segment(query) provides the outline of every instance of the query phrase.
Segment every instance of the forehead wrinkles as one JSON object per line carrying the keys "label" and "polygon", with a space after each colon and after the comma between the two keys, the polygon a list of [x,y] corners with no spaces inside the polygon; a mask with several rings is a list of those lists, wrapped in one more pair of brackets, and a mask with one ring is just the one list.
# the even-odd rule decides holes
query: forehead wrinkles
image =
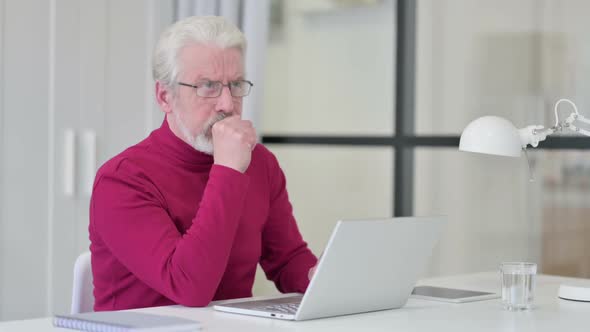
{"label": "forehead wrinkles", "polygon": [[207,57],[207,60],[198,64],[197,70],[197,74],[209,78],[217,80],[230,79],[236,79],[243,76],[243,62],[240,55],[232,52],[224,51],[226,52],[216,52]]}
{"label": "forehead wrinkles", "polygon": [[191,45],[184,49],[181,55],[181,75],[187,80],[209,79],[222,81],[243,78],[244,74],[243,59],[242,52],[238,49],[221,49],[213,47]]}

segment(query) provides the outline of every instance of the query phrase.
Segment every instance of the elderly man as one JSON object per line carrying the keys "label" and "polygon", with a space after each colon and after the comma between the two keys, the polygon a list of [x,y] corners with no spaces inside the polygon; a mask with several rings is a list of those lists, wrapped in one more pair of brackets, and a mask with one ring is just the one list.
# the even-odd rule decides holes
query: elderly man
{"label": "elderly man", "polygon": [[165,116],[163,124],[140,143],[129,148],[104,164],[96,175],[91,201],[89,226],[94,282],[95,310],[114,310],[175,304],[191,306],[207,306],[210,301],[251,296],[257,264],[261,265],[268,279],[273,281],[281,292],[304,292],[317,259],[308,248],[297,227],[287,193],[285,177],[274,155],[262,145],[256,143],[256,134],[251,122],[241,119],[243,97],[248,95],[253,84],[245,79],[244,66],[245,38],[236,27],[219,17],[191,17],[175,23],[162,34],[154,53],[153,65],[156,99]]}

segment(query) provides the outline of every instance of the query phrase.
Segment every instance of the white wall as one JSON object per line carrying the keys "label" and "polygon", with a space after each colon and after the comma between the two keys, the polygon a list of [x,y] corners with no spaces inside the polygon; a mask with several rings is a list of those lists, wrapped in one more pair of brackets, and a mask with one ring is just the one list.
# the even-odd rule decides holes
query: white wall
{"label": "white wall", "polygon": [[[172,2],[134,0],[83,2],[72,0],[41,1],[37,0],[5,0],[1,4],[0,26],[2,30],[0,83],[2,136],[0,149],[2,161],[0,172],[2,184],[0,234],[2,238],[0,256],[0,319],[15,319],[45,316],[54,312],[68,312],[70,307],[73,263],[78,254],[88,250],[88,215],[89,189],[98,166],[119,152],[142,139],[154,128],[160,125],[163,117],[155,106],[150,65],[151,52],[161,29],[172,21]],[[64,190],[65,164],[64,134],[70,128],[75,134],[74,194],[68,196]],[[96,148],[84,143],[86,132],[96,135]]]}
{"label": "white wall", "polygon": [[2,32],[2,78],[1,123],[2,163],[1,167],[0,258],[0,319],[24,317],[28,315],[42,315],[45,311],[46,284],[47,266],[42,263],[46,260],[48,203],[46,198],[48,192],[47,169],[49,155],[47,150],[48,122],[47,107],[49,99],[48,88],[48,49],[49,3],[30,0],[4,0],[1,5],[3,9],[0,20]]}
{"label": "white wall", "polygon": [[418,9],[420,18],[417,33],[417,70],[416,131],[422,134],[457,134],[474,118],[487,114],[493,114],[506,117],[517,123],[526,119],[526,113],[533,111],[536,104],[526,104],[532,99],[541,98],[535,75],[540,68],[536,64],[540,56],[536,45],[539,28],[537,7],[541,2],[530,0],[514,2],[509,0],[493,1],[443,0],[439,1],[418,1]]}
{"label": "white wall", "polygon": [[[152,129],[160,125],[162,117],[155,106],[150,66],[151,50],[159,33],[161,21],[167,17],[171,20],[172,8],[156,1],[148,2],[138,0],[132,1],[81,2],[74,0],[61,0],[56,2],[55,91],[55,147],[56,162],[55,183],[52,200],[54,205],[52,222],[53,238],[51,243],[53,260],[52,291],[49,307],[54,311],[66,311],[70,301],[57,294],[69,294],[71,286],[71,267],[78,254],[88,250],[88,217],[90,190],[95,171],[105,161],[144,138]],[[74,128],[77,136],[78,167],[76,176],[77,184],[74,197],[64,197],[62,186],[63,172],[60,163],[65,159],[60,147],[64,131],[68,128]],[[84,152],[92,147],[83,145],[83,135],[88,132],[96,134],[96,166],[84,173],[85,168]]]}
{"label": "white wall", "polygon": [[270,41],[268,48],[264,107],[262,111],[262,128],[265,133],[337,135],[347,134],[358,135],[387,135],[393,132],[394,124],[392,111],[394,103],[394,8],[393,1],[389,0],[366,6],[336,6],[329,10],[315,9],[312,1],[283,1],[284,11],[284,27],[276,39]]}

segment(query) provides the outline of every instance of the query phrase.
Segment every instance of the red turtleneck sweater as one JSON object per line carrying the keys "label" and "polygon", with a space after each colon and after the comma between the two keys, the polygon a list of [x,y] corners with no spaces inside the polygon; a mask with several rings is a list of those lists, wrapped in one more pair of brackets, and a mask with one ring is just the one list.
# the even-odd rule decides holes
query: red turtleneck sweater
{"label": "red turtleneck sweater", "polygon": [[317,261],[303,240],[297,227],[287,193],[285,177],[274,155],[262,145],[257,145],[253,151],[251,164],[244,174],[223,166],[214,165],[212,156],[199,152],[174,135],[165,120],[161,127],[150,134],[146,139],[106,162],[97,172],[90,207],[90,235],[94,284],[95,310],[115,310],[175,304],[191,306],[207,306],[210,301],[251,296],[257,264],[260,263],[268,278],[273,281],[281,292],[304,292],[308,285],[308,271]]}

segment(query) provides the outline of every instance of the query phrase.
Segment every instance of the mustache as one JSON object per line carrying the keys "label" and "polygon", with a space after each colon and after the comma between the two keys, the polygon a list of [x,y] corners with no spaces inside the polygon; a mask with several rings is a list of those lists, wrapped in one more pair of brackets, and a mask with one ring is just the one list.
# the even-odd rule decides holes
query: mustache
{"label": "mustache", "polygon": [[208,121],[205,127],[205,135],[208,139],[212,137],[212,128],[214,124],[224,119],[233,115],[232,113],[218,113],[215,117]]}

